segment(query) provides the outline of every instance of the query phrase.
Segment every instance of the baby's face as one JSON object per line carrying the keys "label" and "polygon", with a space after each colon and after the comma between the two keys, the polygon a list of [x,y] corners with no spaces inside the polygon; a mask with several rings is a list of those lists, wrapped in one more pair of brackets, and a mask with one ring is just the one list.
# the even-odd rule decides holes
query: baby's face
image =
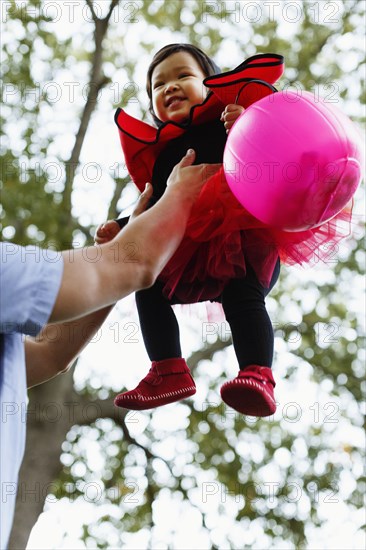
{"label": "baby's face", "polygon": [[163,122],[170,121],[181,123],[185,121],[189,118],[190,109],[195,105],[202,103],[206,95],[206,90],[202,83],[203,79],[206,77],[195,58],[187,52],[183,51],[172,54],[155,67],[153,72],[151,81],[152,97],[152,103],[155,115]]}

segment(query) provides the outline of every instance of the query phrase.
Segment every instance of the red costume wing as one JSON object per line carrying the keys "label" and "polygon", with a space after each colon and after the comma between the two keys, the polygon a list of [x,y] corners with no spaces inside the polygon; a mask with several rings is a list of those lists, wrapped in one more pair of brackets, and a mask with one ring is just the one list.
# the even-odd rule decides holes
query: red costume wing
{"label": "red costume wing", "polygon": [[231,103],[237,103],[246,108],[256,101],[276,91],[273,85],[282,75],[284,71],[284,60],[283,56],[275,54],[261,54],[249,58],[233,70],[225,73],[208,77],[204,81],[205,86],[211,90],[224,105]]}

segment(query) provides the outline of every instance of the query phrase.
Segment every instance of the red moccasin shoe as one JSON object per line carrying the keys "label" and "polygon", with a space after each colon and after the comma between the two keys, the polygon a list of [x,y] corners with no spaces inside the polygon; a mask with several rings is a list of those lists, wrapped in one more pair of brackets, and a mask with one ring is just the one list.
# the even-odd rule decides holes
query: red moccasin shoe
{"label": "red moccasin shoe", "polygon": [[133,410],[145,410],[155,408],[159,406],[175,402],[195,394],[196,388],[188,366],[183,358],[175,358],[152,362],[152,366],[148,374],[138,385],[135,389],[117,395],[114,401],[116,406]]}
{"label": "red moccasin shoe", "polygon": [[260,417],[271,416],[276,410],[276,403],[274,397],[274,392],[275,382],[270,368],[256,365],[251,365],[242,370],[240,370],[238,376],[233,380],[225,383],[221,388],[221,397],[225,403],[240,413],[251,416]]}

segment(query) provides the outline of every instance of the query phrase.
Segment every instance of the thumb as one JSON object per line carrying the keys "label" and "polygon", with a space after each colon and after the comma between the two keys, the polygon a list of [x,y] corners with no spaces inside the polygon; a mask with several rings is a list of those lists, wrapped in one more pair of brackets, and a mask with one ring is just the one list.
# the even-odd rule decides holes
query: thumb
{"label": "thumb", "polygon": [[137,216],[143,212],[146,208],[151,197],[153,192],[153,188],[151,184],[147,182],[144,190],[141,194],[138,200],[133,212],[131,216],[131,218],[133,218]]}
{"label": "thumb", "polygon": [[179,164],[182,167],[188,166],[192,165],[196,157],[196,154],[194,150],[192,149],[188,149],[186,154],[182,159]]}

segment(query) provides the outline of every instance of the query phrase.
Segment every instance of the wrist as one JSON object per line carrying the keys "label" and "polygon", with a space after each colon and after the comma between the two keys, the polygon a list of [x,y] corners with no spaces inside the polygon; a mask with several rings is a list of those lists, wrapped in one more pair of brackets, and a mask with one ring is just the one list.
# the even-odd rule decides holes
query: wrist
{"label": "wrist", "polygon": [[176,202],[179,205],[183,204],[189,206],[193,204],[196,198],[196,194],[192,192],[191,186],[189,187],[182,182],[168,187],[164,195],[165,196],[169,197],[170,205],[172,205]]}

